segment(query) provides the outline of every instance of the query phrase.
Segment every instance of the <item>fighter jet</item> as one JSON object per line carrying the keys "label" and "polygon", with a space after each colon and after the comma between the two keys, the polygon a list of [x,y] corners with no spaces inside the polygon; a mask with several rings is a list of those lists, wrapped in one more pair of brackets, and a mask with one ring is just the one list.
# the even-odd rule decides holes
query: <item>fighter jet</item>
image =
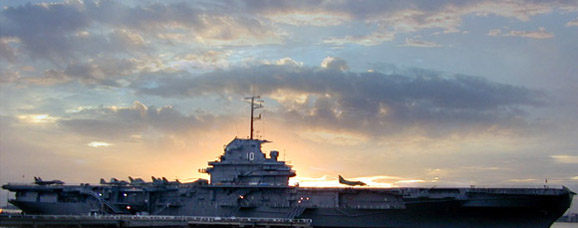
{"label": "fighter jet", "polygon": [[361,181],[349,181],[345,179],[340,175],[339,176],[339,183],[352,186],[366,186],[367,184]]}
{"label": "fighter jet", "polygon": [[135,179],[129,176],[129,178],[128,176],[131,185],[143,185],[147,183],[141,178],[137,178]]}
{"label": "fighter jet", "polygon": [[128,185],[128,182],[123,180],[119,180],[116,178],[111,178],[109,182],[107,182],[102,178],[101,177],[100,184],[107,185],[116,185],[121,186]]}
{"label": "fighter jet", "polygon": [[64,183],[63,181],[59,180],[55,180],[45,181],[40,178],[42,177],[36,177],[35,175],[34,179],[35,181],[34,183],[38,185],[52,185],[54,184],[59,185],[63,185]]}
{"label": "fighter jet", "polygon": [[180,180],[170,181],[165,177],[163,177],[157,178],[153,176],[151,176],[153,186],[154,185],[176,185],[180,184]]}
{"label": "fighter jet", "polygon": [[161,178],[157,178],[153,176],[151,176],[152,181],[153,185],[161,185],[165,184],[163,180]]}
{"label": "fighter jet", "polygon": [[177,184],[181,184],[179,180],[177,179],[174,181],[169,181],[167,178],[163,177],[162,178],[163,182],[167,184],[173,185]]}

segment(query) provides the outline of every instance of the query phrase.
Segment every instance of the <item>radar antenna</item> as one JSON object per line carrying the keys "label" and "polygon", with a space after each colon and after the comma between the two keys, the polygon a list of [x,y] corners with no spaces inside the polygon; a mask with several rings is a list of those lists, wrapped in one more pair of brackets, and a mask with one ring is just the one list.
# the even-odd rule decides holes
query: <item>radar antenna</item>
{"label": "radar antenna", "polygon": [[251,105],[251,112],[250,131],[250,139],[253,139],[254,137],[254,121],[256,120],[260,120],[261,118],[261,114],[259,114],[256,118],[254,114],[254,113],[256,109],[259,109],[264,108],[263,104],[264,102],[261,98],[260,100],[260,96],[255,96],[255,92],[253,87],[253,94],[251,97],[247,97],[245,98],[247,102],[249,102]]}

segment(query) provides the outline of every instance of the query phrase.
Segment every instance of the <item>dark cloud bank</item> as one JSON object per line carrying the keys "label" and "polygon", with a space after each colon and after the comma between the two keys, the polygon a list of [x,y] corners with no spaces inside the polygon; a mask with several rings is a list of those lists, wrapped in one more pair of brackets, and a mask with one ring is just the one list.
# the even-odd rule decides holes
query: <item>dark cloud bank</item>
{"label": "dark cloud bank", "polygon": [[[47,59],[58,65],[62,61],[74,60],[79,57],[83,57],[114,53],[119,54],[138,52],[154,52],[155,47],[151,47],[142,42],[132,39],[131,35],[138,35],[146,41],[158,40],[159,35],[176,33],[188,35],[182,31],[190,31],[206,40],[232,41],[269,38],[279,36],[272,22],[262,16],[303,12],[310,13],[325,13],[335,15],[346,15],[357,20],[378,21],[406,10],[418,10],[422,12],[408,18],[423,24],[430,24],[426,27],[443,27],[444,23],[431,24],[431,20],[447,14],[451,17],[445,20],[459,20],[460,15],[451,15],[457,11],[473,8],[484,2],[476,1],[421,1],[410,3],[403,1],[274,1],[265,0],[245,1],[193,1],[152,3],[148,2],[138,2],[134,5],[119,1],[102,0],[98,1],[67,1],[51,4],[26,4],[14,7],[6,7],[0,11],[0,38],[17,38],[21,41],[20,54],[25,53],[32,59]],[[542,7],[572,7],[574,2],[552,1],[547,4],[543,3]],[[0,57],[14,60],[13,50],[8,50],[6,44],[0,44],[0,48],[3,52]],[[525,18],[532,15],[532,11],[527,11],[522,7],[514,16]],[[535,5],[534,1],[522,1],[519,5]],[[450,27],[445,29],[454,29],[460,24],[454,22]],[[381,25],[387,27],[396,27],[395,23]],[[481,6],[481,13],[487,13]],[[172,42],[164,40],[167,44]]]}
{"label": "dark cloud bank", "polygon": [[318,68],[282,65],[267,65],[249,69],[238,68],[225,71],[218,71],[196,76],[185,73],[177,74],[166,77],[143,78],[147,86],[132,85],[141,94],[169,97],[192,97],[210,94],[227,94],[242,97],[248,95],[255,79],[259,94],[265,96],[277,96],[287,94],[306,94],[306,102],[280,101],[280,108],[273,111],[285,121],[299,123],[307,127],[337,130],[357,131],[368,135],[394,133],[417,127],[431,135],[458,132],[468,129],[477,131],[491,128],[518,129],[527,127],[529,121],[524,110],[529,107],[538,107],[547,103],[547,97],[541,92],[526,88],[493,82],[479,77],[463,75],[448,75],[421,69],[412,69],[397,73],[386,74],[377,72],[359,73],[341,71],[342,67],[337,68]]}
{"label": "dark cloud bank", "polygon": [[150,129],[151,130],[159,131],[169,135],[174,134],[182,134],[205,128],[209,123],[214,122],[213,116],[206,114],[186,115],[169,106],[160,108],[152,106],[147,106],[139,102],[135,102],[132,107],[102,107],[84,110],[71,116],[70,118],[59,121],[59,125],[80,134],[92,137],[116,140],[125,140],[130,139],[131,135],[137,135]]}
{"label": "dark cloud bank", "polygon": [[[156,3],[131,6],[125,5],[117,1],[103,0],[101,1],[67,1],[62,3],[48,4],[27,4],[15,7],[6,7],[0,11],[0,38],[18,38],[21,42],[20,50],[32,59],[42,59],[51,61],[57,65],[62,61],[74,60],[80,57],[93,57],[97,55],[103,55],[147,52],[152,52],[154,48],[146,45],[139,39],[156,40],[158,34],[187,31],[191,31],[205,39],[221,40],[225,41],[239,39],[241,30],[243,35],[249,35],[256,38],[270,36],[272,28],[255,19],[252,15],[244,14],[230,8],[226,11],[220,3],[199,2],[191,3]],[[11,52],[0,55],[7,59],[13,58]],[[1,45],[0,50],[8,49],[6,45]],[[133,35],[143,36],[135,40]],[[219,30],[215,32],[217,25]]]}

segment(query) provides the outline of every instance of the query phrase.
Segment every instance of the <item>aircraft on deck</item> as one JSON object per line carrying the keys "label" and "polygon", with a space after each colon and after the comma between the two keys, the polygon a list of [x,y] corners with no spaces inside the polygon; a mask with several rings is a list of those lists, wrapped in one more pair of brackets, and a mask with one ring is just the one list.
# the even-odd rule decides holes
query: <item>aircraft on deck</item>
{"label": "aircraft on deck", "polygon": [[59,185],[63,185],[64,183],[64,182],[60,180],[55,180],[45,181],[40,177],[36,177],[35,175],[34,179],[35,181],[34,183],[38,185],[52,185],[54,184]]}
{"label": "aircraft on deck", "polygon": [[107,182],[102,178],[101,177],[100,184],[107,185],[115,185],[122,186],[130,184],[128,182],[123,180],[119,180],[116,178],[111,178],[109,182]]}
{"label": "aircraft on deck", "polygon": [[361,181],[351,181],[344,179],[340,174],[339,177],[339,183],[352,186],[366,186],[367,184]]}
{"label": "aircraft on deck", "polygon": [[176,184],[180,184],[180,182],[179,180],[173,181],[169,181],[166,177],[158,178],[151,176],[151,178],[153,182],[153,184],[159,185]]}
{"label": "aircraft on deck", "polygon": [[148,183],[141,178],[133,178],[130,176],[128,177],[131,185],[143,185]]}

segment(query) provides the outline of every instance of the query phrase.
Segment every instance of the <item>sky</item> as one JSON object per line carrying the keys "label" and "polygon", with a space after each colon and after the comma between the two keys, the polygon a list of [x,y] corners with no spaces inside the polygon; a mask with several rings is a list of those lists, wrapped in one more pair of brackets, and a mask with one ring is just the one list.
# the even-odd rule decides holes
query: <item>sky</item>
{"label": "sky", "polygon": [[[262,0],[240,1],[26,1],[0,0],[0,183],[32,181],[34,176],[62,180],[68,183],[96,182],[100,179],[155,176],[190,181],[209,176],[197,171],[223,152],[223,146],[236,137],[244,138],[249,135],[249,106],[244,100],[254,93],[263,99],[262,120],[256,122],[256,136],[273,142],[264,145],[264,151],[279,150],[281,159],[289,161],[298,174],[291,182],[305,185],[335,185],[339,174],[347,178],[366,181],[372,186],[521,186],[564,185],[578,191],[578,1],[468,0],[422,1],[270,1]],[[6,192],[2,191],[0,204],[6,200]]]}

